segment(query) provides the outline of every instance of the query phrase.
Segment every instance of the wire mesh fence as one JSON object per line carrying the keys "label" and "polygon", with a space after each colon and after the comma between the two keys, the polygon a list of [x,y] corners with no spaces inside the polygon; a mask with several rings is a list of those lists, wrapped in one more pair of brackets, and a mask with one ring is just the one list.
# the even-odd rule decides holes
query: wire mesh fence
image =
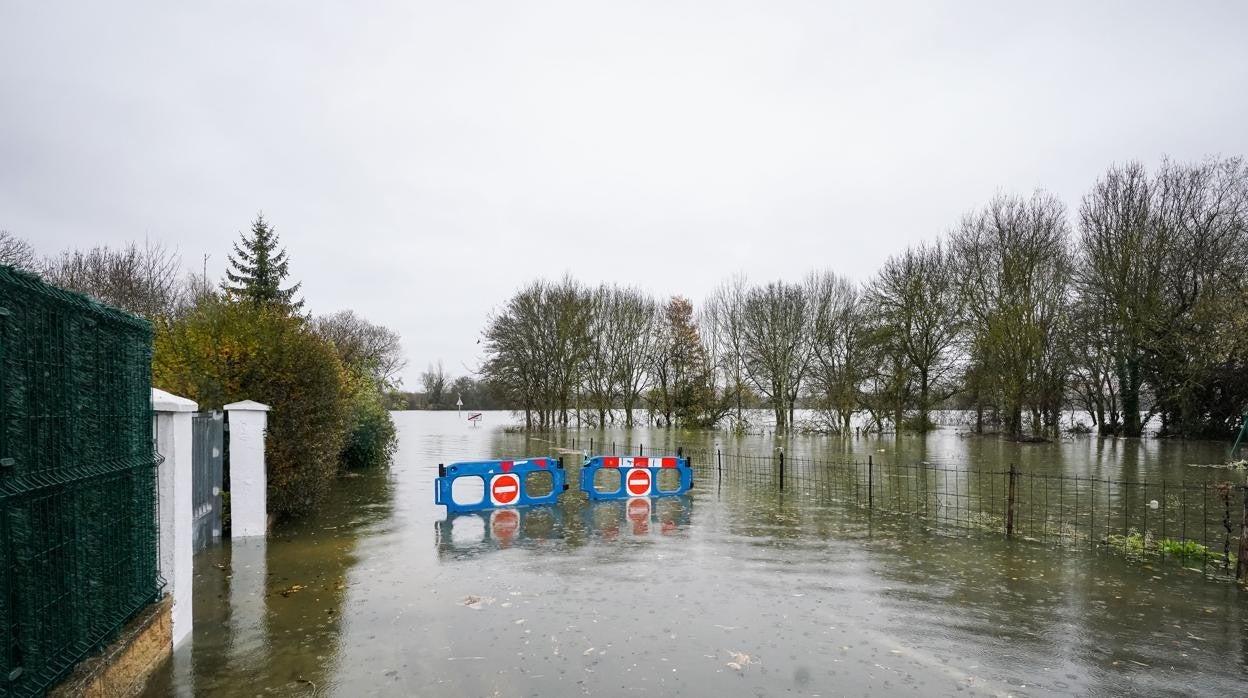
{"label": "wire mesh fence", "polygon": [[842,505],[911,518],[938,533],[987,533],[1055,546],[1081,547],[1143,559],[1167,558],[1215,578],[1248,580],[1248,485],[1230,481],[1132,480],[1020,471],[1016,468],[981,469],[924,463],[886,463],[874,458],[792,458],[780,451],[768,454],[713,449],[681,447],[691,457],[700,483],[711,486],[729,485],[780,489],[829,505]]}
{"label": "wire mesh fence", "polygon": [[81,296],[48,286],[30,275],[0,266],[0,636],[0,696],[41,695],[83,658],[107,642],[126,621],[160,594],[157,540],[156,457],[153,450],[150,399],[151,325]]}

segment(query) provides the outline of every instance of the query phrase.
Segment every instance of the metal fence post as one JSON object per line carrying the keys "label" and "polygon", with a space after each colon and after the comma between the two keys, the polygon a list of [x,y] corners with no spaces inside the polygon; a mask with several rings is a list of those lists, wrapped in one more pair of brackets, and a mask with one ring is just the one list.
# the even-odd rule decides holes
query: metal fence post
{"label": "metal fence post", "polygon": [[639,444],[639,457],[644,457],[644,444]]}
{"label": "metal fence post", "polygon": [[784,452],[782,447],[779,452],[779,481],[780,489],[784,489]]}
{"label": "metal fence post", "polygon": [[873,456],[869,454],[868,459],[868,505],[869,509],[873,508]]}
{"label": "metal fence post", "polygon": [[1009,472],[1006,519],[1006,534],[1008,538],[1014,534],[1014,520],[1016,496],[1016,490],[1017,470],[1015,465],[1011,462]]}
{"label": "metal fence post", "polygon": [[1241,522],[1241,531],[1236,572],[1236,580],[1242,582],[1248,582],[1248,485],[1241,486],[1243,498],[1243,512]]}
{"label": "metal fence post", "polygon": [[718,480],[722,482],[722,452],[718,447],[716,451],[717,461],[717,474]]}

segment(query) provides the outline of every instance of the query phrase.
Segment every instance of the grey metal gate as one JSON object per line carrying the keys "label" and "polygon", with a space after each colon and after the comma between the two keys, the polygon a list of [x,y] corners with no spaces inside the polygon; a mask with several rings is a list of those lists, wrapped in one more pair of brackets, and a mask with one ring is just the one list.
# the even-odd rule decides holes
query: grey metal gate
{"label": "grey metal gate", "polygon": [[222,532],[223,443],[224,427],[223,413],[218,411],[194,413],[192,421],[192,469],[193,473],[192,490],[194,525],[194,549],[197,553],[211,544],[220,540]]}

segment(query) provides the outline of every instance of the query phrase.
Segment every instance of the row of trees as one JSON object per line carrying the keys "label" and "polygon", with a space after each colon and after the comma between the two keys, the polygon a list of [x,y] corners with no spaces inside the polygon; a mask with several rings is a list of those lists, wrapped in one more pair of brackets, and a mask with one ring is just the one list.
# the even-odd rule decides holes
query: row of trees
{"label": "row of trees", "polygon": [[82,292],[151,320],[156,330],[153,357],[153,381],[156,386],[198,401],[202,409],[216,409],[235,400],[252,399],[271,405],[266,450],[270,510],[284,516],[307,512],[325,495],[339,469],[387,463],[396,443],[395,429],[384,402],[385,393],[395,388],[405,363],[397,333],[347,310],[323,316],[303,315],[298,283],[288,284],[289,262],[275,230],[260,216],[234,246],[225,281],[217,282],[204,273],[186,273],[177,254],[162,245],[151,243],[68,251],[42,260],[24,240],[0,232],[0,261],[41,274],[52,284]]}
{"label": "row of trees", "polygon": [[461,399],[465,410],[484,410],[507,409],[511,406],[492,390],[491,384],[472,375],[453,376],[439,360],[419,375],[419,384],[423,391],[391,390],[387,396],[387,405],[394,410],[456,410]]}
{"label": "row of trees", "polygon": [[1184,164],[1165,161],[1152,173],[1137,162],[1111,167],[1082,199],[1074,217],[1058,198],[1041,190],[1027,197],[1002,194],[962,218],[943,238],[895,254],[867,283],[855,284],[831,272],[813,273],[801,280],[752,285],[741,275],[724,282],[697,310],[682,296],[661,302],[639,290],[606,285],[591,289],[568,277],[556,282],[538,281],[520,290],[490,320],[484,332],[486,358],[482,374],[539,428],[568,422],[569,414],[601,423],[613,419],[615,407],[631,425],[639,408],[646,408],[656,423],[711,427],[728,417],[743,425],[743,409],[757,399],[771,408],[778,432],[792,430],[797,405],[816,407],[822,429],[848,431],[856,414],[872,429],[930,429],[933,409],[955,405],[975,409],[977,429],[993,423],[1014,438],[1053,436],[1064,408],[1086,409],[1098,433],[1137,436],[1152,417],[1159,417],[1164,436],[1223,436],[1237,427],[1248,398],[1248,165],[1235,158]]}

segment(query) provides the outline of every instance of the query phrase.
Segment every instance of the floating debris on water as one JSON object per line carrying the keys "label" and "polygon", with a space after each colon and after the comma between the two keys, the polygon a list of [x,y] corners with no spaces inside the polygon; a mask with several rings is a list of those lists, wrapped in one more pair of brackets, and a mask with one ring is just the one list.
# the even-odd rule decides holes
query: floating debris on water
{"label": "floating debris on water", "polygon": [[1227,463],[1211,463],[1207,464],[1189,463],[1186,467],[1201,468],[1228,469],[1233,470],[1248,470],[1248,460],[1240,460]]}
{"label": "floating debris on water", "polygon": [[462,605],[473,610],[479,610],[487,605],[493,604],[495,601],[494,597],[470,595],[466,595],[462,601]]}
{"label": "floating debris on water", "polygon": [[743,675],[750,665],[758,663],[756,659],[752,658],[749,654],[742,652],[729,650],[728,653],[732,658],[724,665]]}

